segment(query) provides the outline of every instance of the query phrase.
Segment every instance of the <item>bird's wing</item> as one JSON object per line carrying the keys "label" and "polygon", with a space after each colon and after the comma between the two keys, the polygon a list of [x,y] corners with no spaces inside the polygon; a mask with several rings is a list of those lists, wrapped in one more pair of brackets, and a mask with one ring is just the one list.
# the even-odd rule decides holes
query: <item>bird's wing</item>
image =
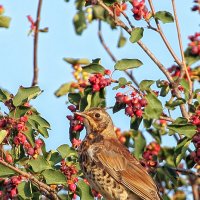
{"label": "bird's wing", "polygon": [[123,185],[129,189],[140,197],[146,200],[161,200],[158,196],[157,188],[154,182],[143,166],[139,163],[121,143],[116,139],[107,139],[101,144],[97,143],[92,145],[93,147],[96,146],[96,151],[94,159],[97,165],[101,166],[99,167],[104,167],[107,172],[114,178]]}

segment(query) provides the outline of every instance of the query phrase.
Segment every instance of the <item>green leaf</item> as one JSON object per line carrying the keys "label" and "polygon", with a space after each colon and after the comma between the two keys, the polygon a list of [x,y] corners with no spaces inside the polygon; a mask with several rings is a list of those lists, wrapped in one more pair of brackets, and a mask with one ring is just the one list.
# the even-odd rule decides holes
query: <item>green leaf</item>
{"label": "green leaf", "polygon": [[68,99],[70,103],[77,106],[78,105],[79,105],[81,99],[81,95],[78,93],[69,93],[68,95]]}
{"label": "green leaf", "polygon": [[169,109],[170,109],[174,110],[176,106],[178,106],[182,104],[186,103],[186,100],[182,98],[177,98],[175,101],[174,99],[171,103],[170,101],[166,102],[165,106]]}
{"label": "green leaf", "polygon": [[51,169],[51,166],[50,165],[44,157],[39,155],[36,159],[33,159],[29,160],[28,164],[31,165],[32,168],[34,172],[40,172],[47,169]]}
{"label": "green leaf", "polygon": [[32,87],[24,88],[26,87],[20,87],[16,95],[14,96],[13,101],[14,106],[17,106],[15,107],[22,105],[30,100],[35,98],[42,92],[38,86],[36,86]]}
{"label": "green leaf", "polygon": [[135,131],[133,135],[134,145],[134,156],[138,159],[141,157],[143,152],[146,145],[146,141],[142,133],[138,131],[136,131],[136,133]]}
{"label": "green leaf", "polygon": [[76,34],[81,35],[82,33],[87,27],[85,16],[85,15],[84,11],[81,11],[77,12],[73,19],[74,26],[75,28]]}
{"label": "green leaf", "polygon": [[142,121],[142,118],[132,117],[130,123],[130,128],[136,130],[138,130],[140,125]]}
{"label": "green leaf", "polygon": [[90,107],[104,107],[106,106],[105,95],[105,89],[101,89],[101,90],[92,94],[91,98],[91,102]]}
{"label": "green leaf", "polygon": [[0,88],[0,102],[4,102],[8,100],[9,98],[10,100],[10,93],[5,90],[4,90]]}
{"label": "green leaf", "polygon": [[137,68],[141,66],[143,64],[140,60],[136,59],[124,59],[117,61],[117,62],[114,67],[115,70],[118,70],[123,71],[129,69]]}
{"label": "green leaf", "polygon": [[16,172],[13,170],[7,167],[0,163],[0,177],[7,177],[15,174]]}
{"label": "green leaf", "polygon": [[99,73],[104,74],[105,68],[99,64],[93,63],[91,64],[90,64],[86,66],[82,67],[83,71],[83,72],[87,72],[93,74]]}
{"label": "green leaf", "polygon": [[169,23],[174,22],[174,20],[173,16],[170,12],[164,11],[159,11],[157,12],[156,12],[154,17],[156,18],[154,19],[157,19],[161,21],[165,24],[165,23]]}
{"label": "green leaf", "polygon": [[148,106],[146,106],[144,111],[146,116],[151,119],[158,119],[162,113],[163,112],[162,105],[158,98],[153,94],[149,93],[150,94],[147,94],[145,98],[146,98],[148,104],[146,105]]}
{"label": "green leaf", "polygon": [[38,129],[38,131],[43,137],[48,138],[49,136],[47,129],[48,128],[46,128],[39,126]]}
{"label": "green leaf", "polygon": [[68,82],[70,83],[66,83],[62,85],[56,90],[54,94],[55,94],[56,97],[60,97],[65,95],[69,92],[72,92],[73,90],[71,86],[72,82]]}
{"label": "green leaf", "polygon": [[83,200],[94,200],[94,198],[92,194],[91,195],[91,190],[89,186],[82,180],[79,180],[78,184],[77,184],[80,195],[80,199]]}
{"label": "green leaf", "polygon": [[24,136],[25,135],[29,142],[32,146],[33,148],[35,144],[34,131],[30,125],[29,122],[27,125],[26,123],[27,130],[25,131],[23,131]]}
{"label": "green leaf", "polygon": [[150,86],[156,82],[152,80],[145,80],[141,81],[141,83],[139,85],[140,90],[143,91],[149,91],[150,90]]}
{"label": "green leaf", "polygon": [[133,83],[131,81],[127,81],[125,78],[121,77],[120,79],[119,77],[118,83],[119,84],[111,89],[116,90],[120,88],[125,87],[123,86]]}
{"label": "green leaf", "polygon": [[20,106],[18,107],[17,107],[11,111],[10,110],[9,116],[15,118],[15,119],[19,118],[23,116],[30,110],[32,109],[29,107],[24,106]]}
{"label": "green leaf", "polygon": [[60,146],[57,148],[57,150],[60,154],[62,157],[63,158],[69,157],[72,156],[77,156],[77,152],[72,148],[68,146],[70,145],[64,144]]}
{"label": "green leaf", "polygon": [[169,167],[169,166],[166,165],[161,168],[164,170],[164,174],[172,181],[174,185],[177,185],[177,181],[178,175],[176,171]]}
{"label": "green leaf", "polygon": [[124,37],[122,32],[121,31],[120,35],[117,46],[119,48],[123,47],[126,43],[126,38]]}
{"label": "green leaf", "polygon": [[129,40],[130,40],[130,42],[134,43],[139,41],[143,36],[144,28],[137,27],[136,29],[135,27],[131,33],[131,36]]}
{"label": "green leaf", "polygon": [[66,179],[65,175],[61,172],[57,170],[49,169],[48,169],[44,171],[43,170],[42,175],[43,175],[45,179],[47,184],[61,184],[66,185]]}
{"label": "green leaf", "polygon": [[6,16],[0,16],[0,27],[5,28],[9,28],[10,23],[11,19],[10,17]]}
{"label": "green leaf", "polygon": [[28,199],[32,198],[32,191],[31,184],[32,183],[28,182],[22,181],[24,182],[19,183],[18,187],[17,185],[18,195],[23,199]]}
{"label": "green leaf", "polygon": [[7,135],[9,133],[5,130],[0,130],[0,144],[1,144]]}
{"label": "green leaf", "polygon": [[188,100],[189,98],[189,84],[187,80],[185,79],[181,79],[180,81],[180,85],[184,88],[185,100]]}
{"label": "green leaf", "polygon": [[63,60],[70,64],[75,65],[79,64],[80,65],[87,65],[91,62],[87,59],[85,58],[80,59],[68,58],[63,58]]}
{"label": "green leaf", "polygon": [[191,49],[191,47],[188,47],[185,52],[184,52],[187,65],[190,66],[195,63],[199,61],[200,60],[200,56],[198,55],[196,55],[192,54]]}
{"label": "green leaf", "polygon": [[189,139],[185,137],[181,139],[178,142],[177,146],[175,147],[174,154],[174,162],[177,167],[178,165],[181,161],[186,155],[186,152],[190,143],[191,143],[191,139]]}
{"label": "green leaf", "polygon": [[33,114],[29,116],[29,119],[34,120],[39,126],[43,128],[47,128],[50,129],[50,124],[43,118],[38,114]]}
{"label": "green leaf", "polygon": [[122,103],[118,103],[116,102],[113,108],[113,113],[115,113],[125,108],[126,106],[126,104]]}
{"label": "green leaf", "polygon": [[196,132],[196,126],[195,126],[191,124],[172,124],[174,123],[171,124],[167,126],[169,130],[171,130],[175,132],[185,136],[189,138],[192,138]]}

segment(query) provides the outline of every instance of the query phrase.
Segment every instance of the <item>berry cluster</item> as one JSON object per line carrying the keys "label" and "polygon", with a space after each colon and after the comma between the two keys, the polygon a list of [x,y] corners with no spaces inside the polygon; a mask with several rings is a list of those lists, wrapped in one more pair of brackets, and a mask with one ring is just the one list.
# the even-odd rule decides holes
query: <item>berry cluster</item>
{"label": "berry cluster", "polygon": [[88,81],[89,75],[87,72],[82,71],[82,68],[80,64],[76,64],[74,65],[73,66],[73,75],[75,79],[78,82],[73,82],[71,85],[72,88],[77,89],[81,92],[83,92],[85,87],[88,85]]}
{"label": "berry cluster", "polygon": [[134,20],[141,20],[143,18],[147,20],[149,17],[149,13],[147,8],[145,4],[145,0],[141,0],[140,2],[137,0],[133,0],[132,3],[133,6],[132,11],[134,15],[132,16],[136,19]]}
{"label": "berry cluster", "polygon": [[[109,78],[105,78],[102,74],[98,73],[99,74],[95,74],[91,76],[90,75],[89,81],[92,87],[94,93],[95,92],[100,91],[100,89],[105,88],[105,87],[110,85],[111,83],[111,79]],[[107,73],[109,73],[108,71]]]}
{"label": "berry cluster", "polygon": [[190,154],[192,159],[194,160],[194,162],[200,165],[200,106],[195,113],[195,114],[192,115],[190,119],[191,122],[196,126],[197,126],[197,132],[194,136],[192,140],[192,142],[193,142],[196,149],[195,151],[194,151]]}
{"label": "berry cluster", "polygon": [[144,107],[147,105],[147,102],[145,98],[141,98],[139,94],[135,91],[131,93],[130,98],[129,96],[119,92],[118,94],[117,92],[115,99],[116,97],[116,103],[119,104],[126,104],[125,113],[127,115],[131,117],[135,116],[138,117],[142,117]]}
{"label": "berry cluster", "polygon": [[114,3],[111,7],[110,5],[110,9],[114,12],[113,13],[117,14],[115,15],[119,17],[123,11],[124,12],[127,8],[127,4],[125,3],[120,3],[122,4],[118,3]]}
{"label": "berry cluster", "polygon": [[[176,78],[180,77],[181,72],[180,67],[176,65],[172,65],[169,69],[168,67],[168,70],[171,74],[172,77],[176,79]],[[190,67],[188,65],[187,69],[190,76],[192,75],[192,72]],[[187,79],[186,75],[185,74],[184,78]]]}
{"label": "berry cluster", "polygon": [[188,44],[191,49],[191,54],[196,56],[200,56],[200,32],[197,32],[199,33],[195,33],[194,35],[189,36],[189,39],[192,41]]}
{"label": "berry cluster", "polygon": [[0,198],[4,200],[14,199],[16,198],[18,193],[17,188],[18,184],[21,183],[22,179],[22,177],[20,176],[14,176],[8,179],[9,178],[7,178],[3,180],[3,189],[4,190],[0,191]]}
{"label": "berry cluster", "polygon": [[[70,122],[70,126],[72,130],[72,131],[77,132],[78,132],[82,131],[84,127],[83,122],[83,117],[82,117],[78,115],[73,115],[75,116],[69,115],[68,114],[67,118]],[[76,107],[72,105],[68,106],[68,108],[71,112],[75,112],[76,111]]]}
{"label": "berry cluster", "polygon": [[73,196],[74,200],[76,196],[75,191],[76,193],[76,184],[78,181],[77,175],[78,171],[77,172],[76,166],[68,164],[64,159],[61,161],[61,165],[60,169],[62,173],[66,176],[69,190],[73,193],[74,193],[74,198]]}
{"label": "berry cluster", "polygon": [[197,4],[192,7],[192,11],[198,11],[200,15],[200,0],[194,0],[194,4],[195,3]]}
{"label": "berry cluster", "polygon": [[160,145],[159,144],[155,142],[151,142],[146,148],[146,149],[143,154],[143,159],[144,157],[145,161],[146,162],[142,163],[145,167],[149,168],[149,167],[153,168],[151,167],[155,168],[157,165],[157,157],[161,149]]}

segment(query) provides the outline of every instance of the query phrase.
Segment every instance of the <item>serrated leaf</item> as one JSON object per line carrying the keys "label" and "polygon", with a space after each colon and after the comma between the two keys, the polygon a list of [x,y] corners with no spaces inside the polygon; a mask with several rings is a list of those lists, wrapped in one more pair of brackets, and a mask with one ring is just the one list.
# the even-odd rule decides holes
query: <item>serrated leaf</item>
{"label": "serrated leaf", "polygon": [[75,28],[76,34],[81,35],[82,33],[87,27],[85,16],[85,15],[84,11],[81,11],[77,12],[73,19],[74,26]]}
{"label": "serrated leaf", "polygon": [[35,98],[42,92],[38,86],[33,86],[35,87],[30,87],[24,88],[26,87],[20,87],[16,95],[14,96],[13,101],[13,105],[17,107],[18,106],[22,105],[30,100]]}
{"label": "serrated leaf", "polygon": [[186,138],[185,136],[184,138],[179,140],[177,146],[175,147],[174,154],[174,162],[177,167],[178,165],[181,161],[186,155],[187,154],[185,154],[187,150],[190,143],[191,143],[191,139]]}
{"label": "serrated leaf", "polygon": [[28,164],[31,165],[32,168],[34,172],[40,172],[47,169],[51,169],[51,167],[49,163],[47,161],[43,156],[39,155],[36,159],[31,158],[33,159],[29,160]]}
{"label": "serrated leaf", "polygon": [[154,17],[159,20],[163,22],[165,25],[165,23],[169,23],[174,22],[174,20],[173,16],[170,12],[164,11],[159,11],[157,12],[156,12]]}
{"label": "serrated leaf", "polygon": [[117,62],[114,67],[115,70],[118,70],[123,71],[129,69],[137,68],[141,66],[143,64],[140,60],[136,59],[124,59],[117,61]]}
{"label": "serrated leaf", "polygon": [[75,65],[79,64],[82,65],[86,65],[90,63],[90,61],[88,59],[84,58],[79,59],[69,58],[63,58],[63,60],[70,64]]}
{"label": "serrated leaf", "polygon": [[47,184],[64,184],[65,186],[66,182],[66,178],[65,175],[61,172],[57,170],[49,169],[45,170],[42,172],[42,176],[43,175],[45,179]]}
{"label": "serrated leaf", "polygon": [[32,193],[31,183],[30,182],[26,182],[24,181],[20,183],[19,183],[18,187],[17,185],[18,195],[23,199],[29,199],[33,196]]}
{"label": "serrated leaf", "polygon": [[5,130],[0,130],[0,144],[1,144],[7,135],[9,133]]}
{"label": "serrated leaf", "polygon": [[147,106],[146,106],[144,111],[146,116],[150,119],[158,119],[162,113],[163,111],[161,102],[159,101],[157,97],[153,94],[149,93],[150,94],[147,94],[145,98],[146,98],[147,102]]}
{"label": "serrated leaf", "polygon": [[99,64],[93,63],[91,64],[90,64],[86,66],[82,67],[83,71],[83,72],[87,72],[93,74],[99,73],[104,74],[105,68]]}
{"label": "serrated leaf", "polygon": [[94,198],[92,194],[91,195],[91,190],[89,186],[89,185],[86,184],[83,180],[79,180],[78,184],[77,184],[80,195],[80,199],[83,200],[94,200]]}
{"label": "serrated leaf", "polygon": [[134,43],[139,41],[143,36],[144,28],[136,27],[138,28],[135,28],[132,30],[130,38],[129,37],[130,42]]}
{"label": "serrated leaf", "polygon": [[54,93],[56,97],[60,97],[66,95],[67,93],[72,91],[72,87],[71,86],[72,82],[70,82],[68,83],[63,84],[54,92],[56,93]]}
{"label": "serrated leaf", "polygon": [[5,28],[9,28],[10,23],[11,19],[10,17],[6,16],[0,16],[0,27]]}
{"label": "serrated leaf", "polygon": [[57,150],[60,154],[62,157],[63,158],[65,158],[71,156],[77,156],[77,152],[72,148],[68,146],[70,145],[64,144],[60,146],[57,148]]}
{"label": "serrated leaf", "polygon": [[68,99],[70,103],[77,106],[78,105],[79,105],[81,99],[81,95],[78,93],[69,93],[68,95]]}
{"label": "serrated leaf", "polygon": [[152,80],[144,80],[140,82],[139,87],[141,91],[149,91],[150,90],[150,86],[156,82]]}
{"label": "serrated leaf", "polygon": [[7,167],[0,163],[0,177],[7,177],[15,174],[16,172],[13,170]]}
{"label": "serrated leaf", "polygon": [[182,124],[184,125],[180,124],[181,125],[177,124],[171,124],[167,126],[168,129],[180,134],[185,136],[189,138],[192,138],[196,132],[196,126],[195,126],[191,124]]}
{"label": "serrated leaf", "polygon": [[49,136],[47,129],[47,128],[39,126],[38,129],[38,131],[43,137],[48,138]]}

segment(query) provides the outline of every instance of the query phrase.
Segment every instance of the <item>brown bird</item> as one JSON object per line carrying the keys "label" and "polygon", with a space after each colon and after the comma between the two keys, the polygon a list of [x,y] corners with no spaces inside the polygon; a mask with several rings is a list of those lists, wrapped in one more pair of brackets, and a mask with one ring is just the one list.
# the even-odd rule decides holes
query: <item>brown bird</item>
{"label": "brown bird", "polygon": [[137,159],[131,155],[131,154],[125,146],[119,142],[114,130],[114,126],[111,118],[105,110],[101,108],[91,108],[89,110],[75,114],[82,116],[84,119],[84,125],[85,125],[87,134],[81,145],[79,149],[79,157],[80,165],[85,177],[90,184],[91,188],[102,194],[105,199],[109,200],[160,200],[161,198],[158,192],[156,185],[151,177],[147,172],[145,168],[141,165]]}

